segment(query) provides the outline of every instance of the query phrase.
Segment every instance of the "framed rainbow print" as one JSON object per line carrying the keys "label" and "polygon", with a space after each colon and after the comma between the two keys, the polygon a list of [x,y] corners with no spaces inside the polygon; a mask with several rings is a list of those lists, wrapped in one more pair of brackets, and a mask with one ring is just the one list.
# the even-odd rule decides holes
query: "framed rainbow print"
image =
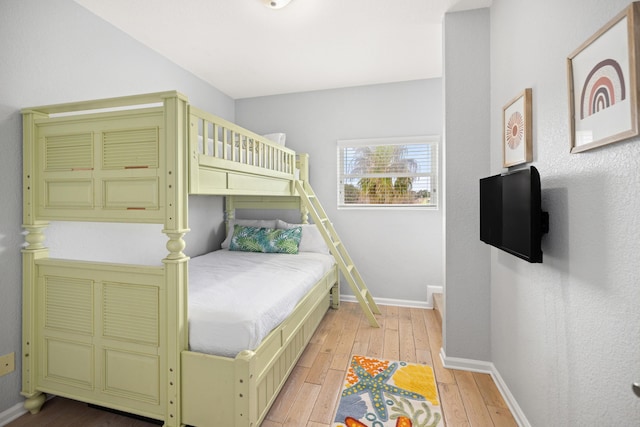
{"label": "framed rainbow print", "polygon": [[639,32],[640,12],[640,2],[633,2],[572,53],[567,59],[570,117],[571,153],[581,152],[615,142],[637,136],[639,127],[637,86],[639,77],[638,61],[640,57],[639,47],[635,35]]}
{"label": "framed rainbow print", "polygon": [[503,167],[509,167],[532,161],[532,134],[531,130],[532,114],[532,88],[527,88],[503,107]]}

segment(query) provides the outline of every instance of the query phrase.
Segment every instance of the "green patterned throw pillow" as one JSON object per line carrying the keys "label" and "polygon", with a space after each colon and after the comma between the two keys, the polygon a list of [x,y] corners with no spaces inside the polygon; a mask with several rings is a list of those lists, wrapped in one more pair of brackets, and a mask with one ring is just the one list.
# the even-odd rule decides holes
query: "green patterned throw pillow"
{"label": "green patterned throw pillow", "polygon": [[279,253],[296,254],[298,253],[301,236],[301,227],[297,227],[289,229],[278,229],[244,226],[235,224],[233,234],[228,250],[235,251],[273,253]]}

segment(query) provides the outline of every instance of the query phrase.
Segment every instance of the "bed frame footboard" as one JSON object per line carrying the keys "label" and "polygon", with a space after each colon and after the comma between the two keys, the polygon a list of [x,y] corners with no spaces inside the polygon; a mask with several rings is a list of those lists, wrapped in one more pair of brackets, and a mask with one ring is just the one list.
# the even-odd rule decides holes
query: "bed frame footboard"
{"label": "bed frame footboard", "polygon": [[186,340],[182,345],[171,331],[184,325],[175,325],[175,319],[181,317],[166,307],[181,299],[168,283],[175,283],[177,279],[167,280],[166,275],[173,270],[180,271],[179,266],[158,267],[86,262],[44,258],[33,261],[33,281],[27,283],[25,290],[30,300],[31,317],[23,344],[31,350],[24,355],[23,380],[23,395],[28,398],[24,406],[33,413],[37,412],[44,401],[45,392],[165,421],[166,426],[179,426],[179,379],[172,374],[178,372],[180,352],[173,349],[186,348]]}

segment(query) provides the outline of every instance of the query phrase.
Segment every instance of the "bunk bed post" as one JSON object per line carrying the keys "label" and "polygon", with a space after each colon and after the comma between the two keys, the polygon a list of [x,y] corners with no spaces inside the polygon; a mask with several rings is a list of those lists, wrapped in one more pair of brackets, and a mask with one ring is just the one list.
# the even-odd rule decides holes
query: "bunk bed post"
{"label": "bunk bed post", "polygon": [[36,331],[38,313],[33,312],[36,310],[37,281],[36,260],[49,257],[49,250],[43,246],[44,237],[43,230],[49,223],[22,225],[29,232],[24,238],[29,245],[22,250],[23,266],[23,290],[22,333],[23,337],[22,348],[22,389],[21,394],[26,397],[24,407],[33,414],[37,414],[45,401],[45,395],[36,390],[38,372],[37,359],[33,353],[35,342],[38,338]]}
{"label": "bunk bed post", "polygon": [[301,223],[304,224],[309,224],[309,209],[303,204],[302,203],[300,207]]}
{"label": "bunk bed post", "polygon": [[163,365],[164,371],[161,376],[161,380],[166,386],[166,402],[165,427],[181,426],[182,411],[181,404],[181,352],[188,349],[187,312],[188,273],[187,266],[188,258],[183,252],[185,245],[183,237],[188,231],[188,180],[187,175],[190,157],[188,145],[189,119],[187,99],[178,93],[173,93],[164,97],[164,128],[166,165],[165,172],[165,216],[163,232],[169,237],[166,247],[169,253],[162,261],[165,266],[165,282],[167,295],[166,336],[167,343],[166,359]]}
{"label": "bunk bed post", "polygon": [[199,172],[198,163],[199,159],[198,140],[201,125],[202,129],[203,151],[206,155],[208,146],[206,143],[208,135],[208,131],[207,126],[203,119],[191,114],[189,110],[188,114],[189,120],[189,152],[188,156],[189,172],[190,177],[188,185],[189,185],[189,193],[195,194],[199,193]]}
{"label": "bunk bed post", "polygon": [[309,182],[309,153],[298,153],[296,161],[297,165],[296,165],[300,172],[299,179],[306,182]]}
{"label": "bunk bed post", "polygon": [[[298,153],[296,156],[296,167],[299,171],[299,180],[306,182],[310,181],[309,180],[309,153]],[[304,203],[300,203],[300,207],[301,221],[302,224],[309,224],[309,209]],[[292,193],[295,193],[295,184],[293,190],[292,188]]]}
{"label": "bunk bed post", "polygon": [[234,196],[226,196],[225,199],[225,235],[228,234],[230,225],[235,218],[235,200]]}
{"label": "bunk bed post", "polygon": [[37,284],[36,259],[49,257],[48,249],[43,245],[44,239],[44,229],[50,223],[43,221],[36,221],[36,209],[38,201],[38,196],[34,186],[34,172],[37,168],[35,155],[36,143],[35,120],[39,118],[45,118],[49,116],[32,110],[23,110],[23,226],[27,231],[25,238],[27,246],[22,249],[23,270],[22,351],[22,389],[21,394],[27,398],[23,406],[33,414],[38,413],[45,400],[45,395],[36,390],[38,370],[37,372],[37,359],[33,354],[37,337],[36,328],[36,289]]}
{"label": "bunk bed post", "polygon": [[235,402],[234,425],[240,427],[257,427],[255,423],[258,417],[258,405],[256,392],[255,352],[246,350],[239,353],[235,359]]}

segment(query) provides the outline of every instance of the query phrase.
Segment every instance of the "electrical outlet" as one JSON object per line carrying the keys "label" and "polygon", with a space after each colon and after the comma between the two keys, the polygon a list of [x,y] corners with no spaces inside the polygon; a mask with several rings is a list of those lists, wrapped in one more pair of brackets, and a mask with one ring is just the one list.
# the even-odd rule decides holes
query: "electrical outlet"
{"label": "electrical outlet", "polygon": [[15,370],[15,353],[11,353],[0,357],[0,376],[8,374]]}

